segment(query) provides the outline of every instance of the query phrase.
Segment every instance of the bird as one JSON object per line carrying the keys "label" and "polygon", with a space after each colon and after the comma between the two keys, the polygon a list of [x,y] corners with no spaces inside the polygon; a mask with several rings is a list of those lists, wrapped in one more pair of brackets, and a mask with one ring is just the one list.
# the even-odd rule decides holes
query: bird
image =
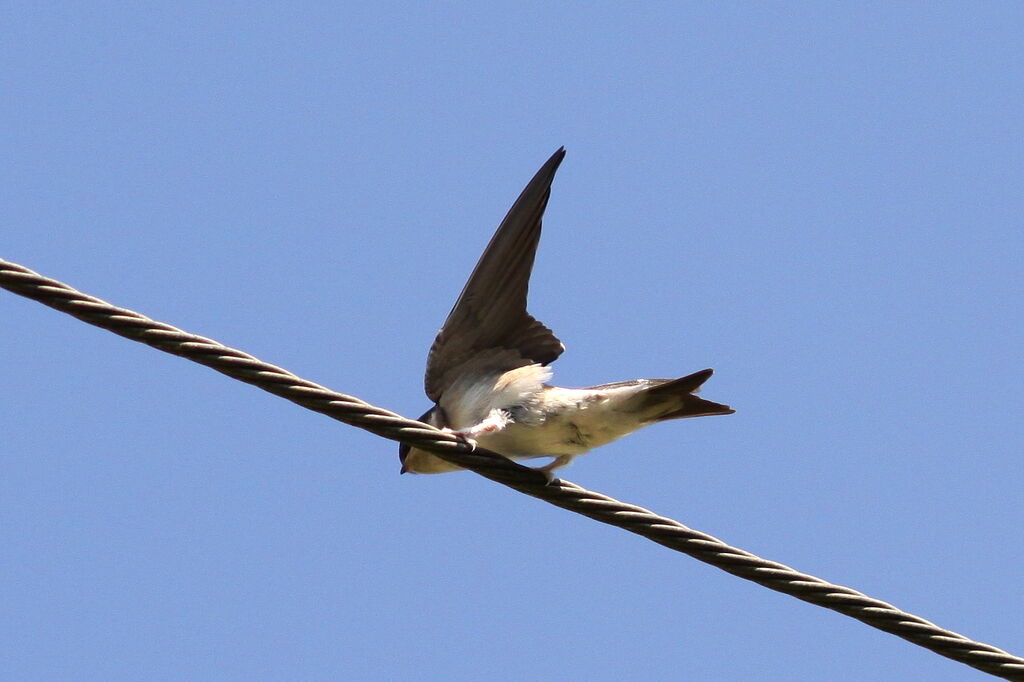
{"label": "bird", "polygon": [[[516,460],[552,457],[550,464],[536,468],[552,482],[555,470],[569,464],[575,457],[649,425],[667,420],[734,413],[733,408],[694,395],[714,372],[708,368],[676,379],[636,379],[580,388],[564,388],[547,384],[553,373],[550,366],[566,348],[553,332],[527,312],[528,287],[552,182],[566,150],[559,148],[533,176],[496,230],[429,350],[424,382],[425,393],[434,404],[419,420],[456,435],[468,443]],[[433,453],[402,443],[399,449],[401,473],[431,474],[461,470]]]}

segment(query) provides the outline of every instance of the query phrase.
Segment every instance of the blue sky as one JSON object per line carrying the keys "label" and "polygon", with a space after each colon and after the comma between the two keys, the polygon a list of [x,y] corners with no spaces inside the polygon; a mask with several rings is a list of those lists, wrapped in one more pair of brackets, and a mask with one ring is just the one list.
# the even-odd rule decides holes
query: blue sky
{"label": "blue sky", "polygon": [[[568,387],[716,368],[704,395],[737,408],[735,416],[660,424],[577,460],[564,477],[663,514],[751,551],[886,600],[943,626],[1021,654],[1024,649],[1024,376],[1023,372],[1024,6],[995,3],[550,4],[341,5],[301,3],[5,5],[0,112],[0,255],[113,302],[242,349],[320,383],[414,417],[427,407],[421,380],[427,348],[491,233],[533,171],[561,144],[569,151],[556,179],[531,288],[531,310],[568,345],[554,378]],[[37,304],[0,291],[3,445],[0,484],[0,672],[5,679],[739,680],[983,679],[983,675],[841,616],[777,594],[630,535],[517,494],[468,473],[399,477],[395,444],[326,419],[203,368],[90,327]]]}

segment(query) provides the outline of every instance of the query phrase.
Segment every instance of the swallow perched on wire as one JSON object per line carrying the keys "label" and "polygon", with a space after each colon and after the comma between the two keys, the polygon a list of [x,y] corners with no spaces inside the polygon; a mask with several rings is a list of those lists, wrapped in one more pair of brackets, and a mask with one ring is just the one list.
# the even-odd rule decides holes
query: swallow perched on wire
{"label": "swallow perched on wire", "polygon": [[[734,413],[730,407],[694,396],[714,370],[705,369],[677,379],[638,379],[575,389],[547,385],[553,371],[548,367],[565,349],[553,332],[527,312],[528,286],[552,181],[565,153],[562,147],[541,167],[512,206],[489,243],[429,351],[425,379],[425,393],[435,404],[419,420],[462,435],[468,442],[517,460],[551,456],[555,460],[539,469],[551,478],[555,469],[567,465],[575,457],[653,423],[675,419]],[[431,453],[402,444],[399,451],[403,473],[442,473],[460,469]]]}

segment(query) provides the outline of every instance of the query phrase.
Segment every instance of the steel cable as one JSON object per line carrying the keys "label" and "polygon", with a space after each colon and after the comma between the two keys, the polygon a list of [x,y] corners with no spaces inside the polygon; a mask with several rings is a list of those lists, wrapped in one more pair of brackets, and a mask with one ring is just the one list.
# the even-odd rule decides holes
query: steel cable
{"label": "steel cable", "polygon": [[383,437],[433,451],[446,460],[526,494],[609,525],[616,526],[771,589],[838,612],[987,673],[1010,680],[1024,680],[1024,660],[998,648],[968,638],[847,587],[828,582],[729,545],[709,535],[693,530],[674,520],[557,478],[549,484],[544,475],[495,453],[472,448],[456,436],[319,385],[237,350],[95,298],[53,279],[46,278],[22,266],[0,259],[0,287],[71,315],[87,323],[193,361],[284,398],[306,408]]}

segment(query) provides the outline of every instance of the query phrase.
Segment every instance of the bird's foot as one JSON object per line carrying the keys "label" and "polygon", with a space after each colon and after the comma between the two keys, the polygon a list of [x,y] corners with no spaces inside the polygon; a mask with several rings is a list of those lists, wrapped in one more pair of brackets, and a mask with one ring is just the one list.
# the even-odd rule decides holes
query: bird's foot
{"label": "bird's foot", "polygon": [[566,466],[574,459],[575,455],[562,455],[557,457],[550,463],[541,467],[536,467],[535,470],[543,474],[547,480],[547,485],[552,485],[554,481],[558,480],[554,473],[556,469]]}
{"label": "bird's foot", "polygon": [[477,448],[477,442],[470,434],[471,430],[454,430],[444,426],[441,430],[446,433],[450,433],[470,447],[471,451],[475,451]]}
{"label": "bird's foot", "polygon": [[505,411],[495,409],[482,421],[470,427],[461,430],[460,433],[470,438],[475,439],[481,436],[487,436],[501,431],[510,421],[508,415]]}

